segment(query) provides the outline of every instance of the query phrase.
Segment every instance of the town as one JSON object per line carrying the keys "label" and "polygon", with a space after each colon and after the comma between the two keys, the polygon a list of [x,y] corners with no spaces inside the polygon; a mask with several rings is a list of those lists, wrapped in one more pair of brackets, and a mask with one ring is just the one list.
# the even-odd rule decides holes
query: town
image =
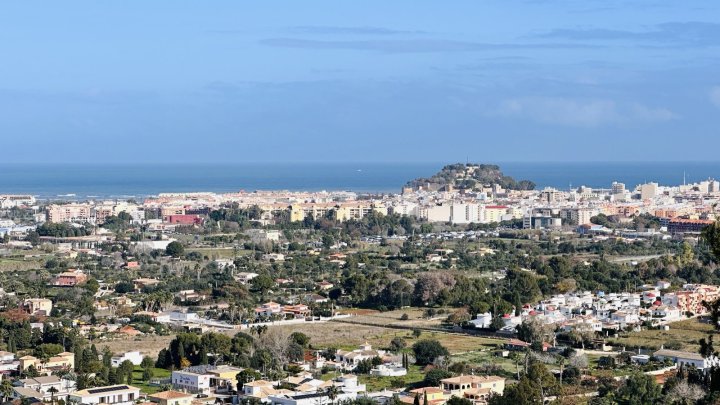
{"label": "town", "polygon": [[720,327],[720,227],[717,223],[720,182],[713,180],[677,185],[611,183],[605,188],[539,189],[531,181],[511,179],[495,165],[456,164],[445,166],[435,177],[410,180],[398,194],[365,194],[348,191],[297,192],[263,191],[164,193],[138,200],[41,200],[32,195],[0,194],[0,370],[3,400],[27,404],[241,404],[308,405],[346,403],[469,405],[520,403],[647,403],[652,400],[712,400],[720,373],[720,360],[712,342]]}

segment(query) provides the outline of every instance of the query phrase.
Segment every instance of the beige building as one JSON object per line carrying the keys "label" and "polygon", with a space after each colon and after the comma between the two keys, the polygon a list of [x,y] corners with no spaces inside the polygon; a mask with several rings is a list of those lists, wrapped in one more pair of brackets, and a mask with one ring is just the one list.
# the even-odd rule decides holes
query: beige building
{"label": "beige building", "polygon": [[74,353],[68,352],[62,352],[56,356],[50,357],[47,361],[43,362],[39,359],[33,356],[24,356],[19,359],[20,362],[19,367],[21,371],[27,370],[30,366],[34,366],[35,369],[42,374],[50,374],[55,371],[62,370],[74,370]]}
{"label": "beige building", "polygon": [[491,223],[495,222],[497,223],[501,222],[508,213],[508,206],[493,206],[489,205],[484,207],[484,223]]}
{"label": "beige building", "polygon": [[161,392],[151,394],[147,397],[150,401],[159,405],[191,405],[193,398],[193,394],[185,393],[179,391],[170,390]]}
{"label": "beige building", "polygon": [[49,316],[52,310],[53,306],[51,299],[39,298],[32,298],[24,300],[23,304],[24,308],[29,314],[36,315],[42,315]]}
{"label": "beige building", "polygon": [[290,206],[290,217],[291,221],[301,221],[311,215],[316,219],[323,218],[331,216],[339,221],[343,222],[352,219],[358,220],[363,218],[371,212],[376,212],[387,216],[388,210],[386,206],[367,201],[351,201],[342,203],[308,203],[294,204]]}
{"label": "beige building", "polygon": [[92,217],[92,207],[88,204],[61,204],[63,205],[54,204],[47,207],[47,221],[56,223],[67,222],[80,222],[78,223],[90,222]]}
{"label": "beige building", "polygon": [[496,394],[503,395],[505,384],[505,379],[497,376],[486,376],[463,375],[441,380],[441,386],[444,391],[448,392],[453,396],[468,399],[475,403],[485,403],[492,394]]}
{"label": "beige building", "polygon": [[640,186],[641,199],[644,200],[652,199],[658,195],[658,187],[659,187],[658,183],[651,182],[651,183],[644,184]]}

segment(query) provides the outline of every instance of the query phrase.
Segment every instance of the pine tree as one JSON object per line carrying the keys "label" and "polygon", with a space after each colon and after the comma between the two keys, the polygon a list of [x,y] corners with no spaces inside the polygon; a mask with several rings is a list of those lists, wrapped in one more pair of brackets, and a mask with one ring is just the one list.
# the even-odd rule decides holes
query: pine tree
{"label": "pine tree", "polygon": [[182,342],[178,342],[177,352],[174,357],[174,362],[176,367],[181,368],[182,359],[185,358],[185,354],[184,345]]}

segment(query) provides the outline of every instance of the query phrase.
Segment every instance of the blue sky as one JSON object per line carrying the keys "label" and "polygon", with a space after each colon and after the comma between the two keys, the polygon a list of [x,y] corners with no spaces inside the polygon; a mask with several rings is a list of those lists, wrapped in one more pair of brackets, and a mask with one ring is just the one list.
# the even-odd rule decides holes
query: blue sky
{"label": "blue sky", "polygon": [[5,162],[206,162],[289,161],[604,161],[717,160],[720,146],[720,4],[715,1],[594,0],[462,1],[227,1],[141,0],[45,1],[19,0],[0,2],[0,148]]}

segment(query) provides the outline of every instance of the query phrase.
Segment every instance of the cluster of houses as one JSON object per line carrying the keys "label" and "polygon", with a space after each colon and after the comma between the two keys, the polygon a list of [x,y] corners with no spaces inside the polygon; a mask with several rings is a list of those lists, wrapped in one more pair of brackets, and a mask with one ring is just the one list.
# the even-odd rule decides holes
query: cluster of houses
{"label": "cluster of houses", "polygon": [[[720,287],[712,285],[694,284],[685,284],[679,291],[669,291],[670,283],[662,280],[653,285],[643,286],[642,291],[633,293],[608,293],[598,292],[594,294],[588,291],[571,294],[558,294],[540,302],[534,306],[528,305],[523,306],[518,317],[508,313],[503,316],[504,326],[503,331],[510,333],[514,332],[516,326],[529,318],[534,318],[546,324],[555,324],[568,333],[576,328],[586,328],[596,332],[613,331],[636,327],[645,322],[655,326],[708,313],[702,302],[712,302],[720,297]],[[489,328],[492,321],[492,313],[478,314],[476,319],[470,321],[476,328]]]}

